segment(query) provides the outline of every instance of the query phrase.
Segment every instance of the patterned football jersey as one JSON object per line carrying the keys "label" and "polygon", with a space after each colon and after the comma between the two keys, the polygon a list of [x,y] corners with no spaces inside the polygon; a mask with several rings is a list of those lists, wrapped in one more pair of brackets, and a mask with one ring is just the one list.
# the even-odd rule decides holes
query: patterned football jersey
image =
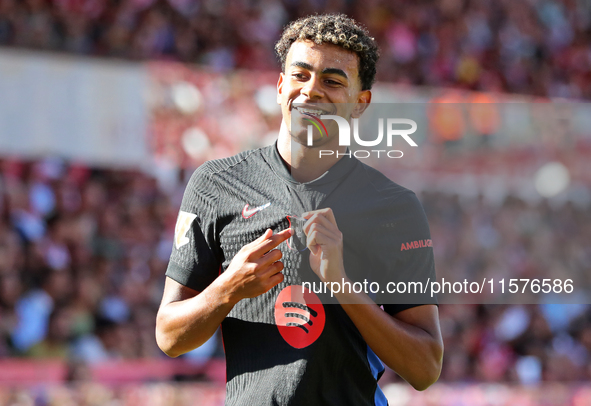
{"label": "patterned football jersey", "polygon": [[[302,212],[327,207],[332,209],[343,236],[345,269],[350,280],[374,280],[380,283],[414,280],[424,281],[435,277],[432,246],[425,214],[414,193],[394,183],[377,171],[352,157],[344,157],[318,179],[304,184],[294,181],[274,145],[219,160],[209,161],[195,171],[186,189],[175,231],[174,246],[166,275],[184,285],[202,292],[220,273],[225,271],[238,251],[270,228],[275,232],[294,226]],[[387,400],[376,383],[385,369],[340,305],[324,291],[302,288],[304,282],[320,284],[310,265],[303,235],[297,233],[281,245],[284,281],[263,295],[240,301],[221,324],[227,365],[227,405],[387,405]],[[432,298],[421,296],[388,296],[379,291],[372,298],[391,315],[417,305],[436,302]]]}

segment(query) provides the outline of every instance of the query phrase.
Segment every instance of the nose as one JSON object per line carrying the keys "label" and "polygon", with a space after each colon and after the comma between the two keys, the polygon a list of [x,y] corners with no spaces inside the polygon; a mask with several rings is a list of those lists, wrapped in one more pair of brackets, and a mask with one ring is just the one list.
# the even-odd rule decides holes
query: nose
{"label": "nose", "polygon": [[305,84],[301,89],[300,93],[306,96],[310,100],[317,100],[322,99],[323,95],[321,86],[320,79],[313,75]]}

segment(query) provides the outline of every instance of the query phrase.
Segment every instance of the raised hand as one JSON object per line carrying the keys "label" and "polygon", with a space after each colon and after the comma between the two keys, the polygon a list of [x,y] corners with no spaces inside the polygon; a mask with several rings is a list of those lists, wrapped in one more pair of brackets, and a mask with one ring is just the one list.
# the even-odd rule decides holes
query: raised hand
{"label": "raised hand", "polygon": [[332,209],[327,208],[318,210],[307,212],[301,216],[307,220],[304,226],[304,231],[307,237],[307,245],[310,250],[310,265],[312,269],[323,282],[341,282],[346,276],[343,263],[343,237],[337,225]]}
{"label": "raised hand", "polygon": [[291,229],[287,229],[275,234],[269,228],[263,235],[245,246],[235,255],[227,269],[219,278],[226,291],[226,297],[231,297],[230,301],[235,303],[244,298],[250,298],[258,296],[268,291],[284,280],[284,276],[281,272],[285,266],[281,263],[282,253],[276,247],[291,236]]}

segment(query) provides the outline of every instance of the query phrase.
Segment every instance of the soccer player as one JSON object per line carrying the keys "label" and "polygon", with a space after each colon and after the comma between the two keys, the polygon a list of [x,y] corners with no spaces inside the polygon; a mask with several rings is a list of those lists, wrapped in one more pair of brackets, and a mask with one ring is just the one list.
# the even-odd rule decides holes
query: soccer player
{"label": "soccer player", "polygon": [[[387,405],[387,401],[376,382],[384,371],[382,361],[418,390],[424,390],[439,378],[443,350],[437,307],[433,304],[412,305],[376,304],[366,292],[334,292],[335,303],[328,303],[314,292],[302,288],[303,281],[350,282],[367,268],[402,280],[409,275],[435,277],[431,244],[405,244],[430,239],[426,217],[415,195],[347,154],[318,157],[318,148],[347,152],[333,135],[315,136],[312,146],[308,146],[306,131],[296,131],[292,122],[298,114],[315,115],[338,112],[348,118],[359,116],[370,101],[379,49],[366,30],[344,15],[314,15],[289,24],[275,48],[283,66],[277,85],[277,101],[281,105],[283,120],[275,145],[208,162],[195,171],[186,189],[175,230],[174,249],[169,263],[163,298],[157,317],[156,338],[161,349],[173,358],[202,345],[221,324],[227,363],[227,405]],[[335,106],[332,112],[324,106]]]}

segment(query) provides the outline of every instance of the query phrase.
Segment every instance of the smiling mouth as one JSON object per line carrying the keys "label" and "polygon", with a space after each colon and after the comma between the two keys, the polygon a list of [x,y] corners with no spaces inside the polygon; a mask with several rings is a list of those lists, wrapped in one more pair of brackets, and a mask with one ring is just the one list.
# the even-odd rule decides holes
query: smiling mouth
{"label": "smiling mouth", "polygon": [[331,113],[324,110],[308,107],[294,107],[294,109],[301,113],[301,114],[314,116],[319,118],[322,115],[330,114]]}

